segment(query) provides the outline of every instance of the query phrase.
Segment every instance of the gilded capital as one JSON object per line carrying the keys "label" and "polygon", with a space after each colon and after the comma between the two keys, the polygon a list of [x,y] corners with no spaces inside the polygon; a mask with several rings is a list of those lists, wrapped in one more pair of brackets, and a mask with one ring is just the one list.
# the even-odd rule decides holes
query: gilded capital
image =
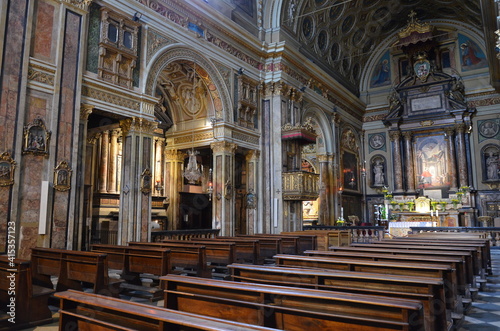
{"label": "gilded capital", "polygon": [[231,143],[225,141],[221,141],[219,142],[215,142],[210,145],[214,153],[234,153],[237,147],[237,144]]}
{"label": "gilded capital", "polygon": [[451,137],[453,136],[455,132],[455,128],[451,127],[446,127],[448,128],[444,128],[444,131],[447,136]]}
{"label": "gilded capital", "polygon": [[164,151],[165,159],[168,162],[176,161],[180,162],[184,162],[185,155],[186,154],[175,149],[167,149]]}
{"label": "gilded capital", "polygon": [[260,155],[260,151],[256,150],[250,150],[246,155],[246,160],[249,161],[255,161],[259,159]]}
{"label": "gilded capital", "polygon": [[413,133],[409,131],[406,131],[402,133],[402,134],[405,139],[405,140],[410,141],[412,140],[413,134]]}
{"label": "gilded capital", "polygon": [[401,132],[399,131],[389,131],[389,134],[390,140],[394,142],[395,141],[399,140],[401,136]]}
{"label": "gilded capital", "polygon": [[462,134],[465,132],[466,128],[466,127],[465,123],[457,123],[456,125],[455,123],[455,128],[457,133]]}
{"label": "gilded capital", "polygon": [[88,11],[88,9],[93,0],[62,0],[65,2],[70,5],[83,10]]}
{"label": "gilded capital", "polygon": [[327,154],[319,154],[321,155],[317,155],[317,158],[318,162],[328,162],[330,158],[331,157]]}
{"label": "gilded capital", "polygon": [[80,119],[85,121],[89,119],[88,118],[93,111],[94,110],[94,106],[93,105],[85,104],[81,104],[80,111]]}

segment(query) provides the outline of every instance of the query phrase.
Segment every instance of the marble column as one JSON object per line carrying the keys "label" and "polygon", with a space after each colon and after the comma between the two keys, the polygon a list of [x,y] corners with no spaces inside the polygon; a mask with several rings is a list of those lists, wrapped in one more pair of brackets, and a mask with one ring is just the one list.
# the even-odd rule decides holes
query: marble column
{"label": "marble column", "polygon": [[402,158],[400,145],[401,133],[400,131],[390,131],[389,134],[392,143],[393,151],[393,163],[394,185],[394,192],[403,192],[402,163]]}
{"label": "marble column", "polygon": [[330,206],[328,197],[330,177],[329,168],[329,155],[319,155],[317,156],[319,163],[319,172],[320,176],[319,181],[319,208],[318,213],[319,223],[325,225],[329,225]]}
{"label": "marble column", "polygon": [[415,193],[415,175],[413,157],[413,144],[412,146],[413,133],[408,131],[405,132],[403,132],[405,151],[405,156],[406,174],[405,172],[406,180],[406,193]]}
{"label": "marble column", "polygon": [[457,154],[458,162],[459,182],[459,186],[468,186],[468,174],[467,161],[466,152],[465,133],[466,127],[464,123],[460,123],[455,125],[456,130]]}
{"label": "marble column", "polygon": [[117,193],[117,164],[118,144],[118,140],[119,130],[114,130],[110,130],[110,134],[111,136],[110,140],[109,161],[107,180],[107,193]]}
{"label": "marble column", "polygon": [[255,234],[258,227],[257,223],[259,220],[258,216],[259,206],[261,203],[259,196],[262,198],[259,187],[259,171],[260,151],[252,150],[247,153],[246,157],[247,165],[247,199],[246,203],[247,229],[246,233],[251,234]]}
{"label": "marble column", "polygon": [[98,179],[99,191],[101,193],[107,193],[107,188],[108,180],[107,182],[108,173],[109,151],[109,131],[106,130],[102,132],[101,139],[101,148],[99,170],[99,181]]}
{"label": "marble column", "polygon": [[447,138],[447,156],[448,161],[447,168],[449,176],[450,182],[450,191],[456,191],[458,187],[457,181],[456,168],[457,170],[456,157],[454,139],[455,128],[445,128],[445,135]]}
{"label": "marble column", "polygon": [[123,143],[122,180],[118,228],[118,244],[125,244],[130,241],[148,241],[150,237],[151,207],[151,200],[152,178],[146,179],[144,173],[151,172],[152,166],[153,137],[154,131],[157,126],[156,122],[134,117],[119,122],[123,133]]}
{"label": "marble column", "polygon": [[213,164],[214,168],[213,175],[214,195],[215,199],[212,199],[213,203],[213,223],[212,228],[221,230],[219,235],[226,236],[234,235],[234,202],[235,198],[234,191],[234,156],[237,145],[224,141],[220,141],[210,144],[213,151]]}
{"label": "marble column", "polygon": [[184,153],[174,149],[166,149],[164,153],[165,159],[165,180],[164,178],[165,185],[164,189],[165,195],[165,201],[168,205],[167,213],[168,223],[165,228],[167,230],[175,230],[180,228],[180,223],[179,198],[180,200],[179,192],[182,192],[183,179],[182,175],[185,155]]}

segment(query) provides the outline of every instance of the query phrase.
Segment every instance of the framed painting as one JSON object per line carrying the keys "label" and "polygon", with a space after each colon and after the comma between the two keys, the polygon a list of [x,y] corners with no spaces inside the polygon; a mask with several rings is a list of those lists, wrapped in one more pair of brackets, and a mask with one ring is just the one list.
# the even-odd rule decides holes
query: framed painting
{"label": "framed painting", "polygon": [[344,151],[342,155],[342,182],[345,190],[350,190],[357,191],[359,190],[358,175],[358,161],[357,156],[353,153],[348,152]]}
{"label": "framed painting", "polygon": [[446,140],[444,135],[435,135],[433,136],[426,136],[416,137],[415,142],[415,172],[417,187],[422,189],[441,188],[449,188],[451,180],[448,167]]}

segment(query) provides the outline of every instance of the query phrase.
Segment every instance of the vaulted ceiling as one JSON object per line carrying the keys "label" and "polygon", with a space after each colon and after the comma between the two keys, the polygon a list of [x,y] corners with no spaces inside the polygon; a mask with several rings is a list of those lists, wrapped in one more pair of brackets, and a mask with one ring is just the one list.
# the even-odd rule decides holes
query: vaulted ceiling
{"label": "vaulted ceiling", "polygon": [[494,47],[495,39],[496,21],[498,10],[494,0],[305,0],[284,0],[282,10],[282,26],[295,35],[302,45],[301,52],[316,63],[354,93],[359,93],[359,84],[362,72],[375,49],[392,35],[405,27],[409,20],[409,16],[412,11],[416,13],[415,18],[420,21],[445,22],[452,22],[465,30],[473,30],[475,34],[485,39],[486,51],[490,58],[495,55]]}

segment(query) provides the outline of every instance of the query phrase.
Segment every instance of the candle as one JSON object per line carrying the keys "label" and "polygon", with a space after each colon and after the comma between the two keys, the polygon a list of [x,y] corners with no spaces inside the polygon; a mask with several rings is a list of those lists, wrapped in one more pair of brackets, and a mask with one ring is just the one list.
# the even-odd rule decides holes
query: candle
{"label": "candle", "polygon": [[438,214],[438,210],[436,210],[436,217],[440,216]]}
{"label": "candle", "polygon": [[433,210],[431,210],[431,217],[433,217]]}

